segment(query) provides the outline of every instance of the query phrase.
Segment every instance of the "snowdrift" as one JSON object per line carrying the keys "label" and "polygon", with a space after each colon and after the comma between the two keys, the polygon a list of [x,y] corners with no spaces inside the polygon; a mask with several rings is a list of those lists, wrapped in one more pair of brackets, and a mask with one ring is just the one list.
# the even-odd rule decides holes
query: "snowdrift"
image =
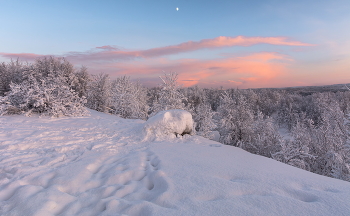
{"label": "snowdrift", "polygon": [[[315,174],[266,158],[251,154],[241,149],[225,145],[197,136],[178,136],[177,138],[154,142],[150,141],[140,142],[138,128],[145,125],[144,121],[123,119],[91,110],[91,117],[48,118],[44,117],[0,116],[0,215],[5,216],[25,215],[29,216],[114,215],[144,216],[213,215],[318,215],[349,215],[350,183]],[[183,130],[174,130],[182,134]],[[186,124],[179,129],[186,129]],[[190,117],[181,111],[184,116]]]}
{"label": "snowdrift", "polygon": [[177,109],[171,110],[162,111],[158,113],[154,116],[148,119],[145,123],[143,127],[143,132],[146,140],[159,140],[169,138],[173,138],[179,135],[191,134],[193,129],[193,122],[192,115],[188,112],[184,110]]}

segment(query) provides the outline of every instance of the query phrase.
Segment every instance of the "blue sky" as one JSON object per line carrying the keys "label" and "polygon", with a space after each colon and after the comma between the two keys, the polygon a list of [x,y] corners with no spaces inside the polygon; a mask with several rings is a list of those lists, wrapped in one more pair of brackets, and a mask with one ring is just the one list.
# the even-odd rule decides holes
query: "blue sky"
{"label": "blue sky", "polygon": [[[221,1],[189,0],[185,1],[167,0],[125,0],[103,1],[8,1],[0,0],[1,5],[0,10],[1,29],[0,40],[0,61],[7,61],[15,57],[29,61],[41,56],[50,55],[65,57],[77,66],[86,65],[91,73],[106,72],[113,77],[126,74],[149,85],[156,85],[163,70],[167,71],[171,70],[179,73],[180,80],[185,86],[198,85],[209,87],[237,87],[241,88],[293,86],[300,85],[318,85],[350,82],[350,0],[319,1],[311,0],[297,1],[252,1]],[[162,55],[140,56],[143,50],[164,50],[184,43],[180,51]],[[214,41],[216,45],[205,46],[200,43],[196,49],[188,48],[188,42],[199,42],[203,40]],[[252,44],[231,42],[240,35],[244,41],[253,40],[257,41]],[[128,57],[132,51],[133,58],[120,58],[120,51],[127,52]],[[282,38],[284,42],[277,44],[271,42]],[[220,36],[227,37],[225,41],[217,42]],[[190,82],[181,80],[194,80]]]}

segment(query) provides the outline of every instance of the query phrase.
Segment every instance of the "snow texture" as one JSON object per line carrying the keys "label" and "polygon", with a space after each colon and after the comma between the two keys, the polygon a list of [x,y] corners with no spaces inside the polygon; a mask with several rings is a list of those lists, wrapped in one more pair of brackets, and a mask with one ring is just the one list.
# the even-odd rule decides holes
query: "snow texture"
{"label": "snow texture", "polygon": [[193,130],[193,122],[192,115],[188,112],[184,110],[176,109],[174,110],[168,110],[159,112],[154,116],[148,119],[145,123],[143,129],[144,134],[146,140],[151,139],[155,140],[164,139],[186,134],[191,134]]}
{"label": "snow texture", "polygon": [[[141,120],[122,119],[118,117],[90,110],[91,117],[66,117],[62,118],[11,116],[0,116],[0,215],[6,216],[15,215],[39,216],[58,215],[62,216],[81,215],[165,215],[169,216],[188,215],[325,215],[349,215],[350,183],[348,182],[311,173],[265,157],[254,155],[236,147],[228,146],[197,136],[180,136],[176,138],[160,141],[139,141],[139,128],[145,125],[162,126],[159,116],[146,123]],[[189,118],[185,112],[170,112],[171,116]]]}

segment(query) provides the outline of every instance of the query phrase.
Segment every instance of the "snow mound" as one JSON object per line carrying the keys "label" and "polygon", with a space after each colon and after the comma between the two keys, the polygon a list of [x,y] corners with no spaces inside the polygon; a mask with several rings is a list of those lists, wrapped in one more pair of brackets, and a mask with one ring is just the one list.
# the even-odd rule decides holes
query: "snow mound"
{"label": "snow mound", "polygon": [[161,111],[154,116],[150,118],[144,123],[143,132],[146,139],[152,139],[154,140],[168,138],[178,136],[176,135],[192,134],[193,128],[193,122],[192,115],[188,112],[184,110],[176,109],[172,110]]}

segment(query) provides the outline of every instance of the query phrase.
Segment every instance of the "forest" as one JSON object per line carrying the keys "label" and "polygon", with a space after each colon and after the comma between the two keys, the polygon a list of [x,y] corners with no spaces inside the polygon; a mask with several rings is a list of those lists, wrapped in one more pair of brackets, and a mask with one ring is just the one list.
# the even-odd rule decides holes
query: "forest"
{"label": "forest", "polygon": [[102,73],[95,75],[89,74],[86,67],[76,68],[67,59],[54,57],[39,58],[33,63],[14,61],[0,63],[0,115],[10,115],[19,114],[29,116],[36,114],[53,117],[68,116],[84,116],[89,114],[87,108],[129,119],[141,119],[146,120],[162,110],[181,109],[189,111],[193,116],[196,134],[213,140],[215,134],[220,134],[219,142],[241,148],[249,152],[276,160],[318,174],[344,180],[350,182],[350,141],[349,136],[350,90],[345,86],[341,88],[324,88],[320,87],[308,88],[254,89],[208,89],[197,86],[184,88],[178,84],[178,75],[173,72],[160,74],[159,87],[147,88],[140,83],[132,81],[130,77],[123,76],[113,79],[107,74]]}

